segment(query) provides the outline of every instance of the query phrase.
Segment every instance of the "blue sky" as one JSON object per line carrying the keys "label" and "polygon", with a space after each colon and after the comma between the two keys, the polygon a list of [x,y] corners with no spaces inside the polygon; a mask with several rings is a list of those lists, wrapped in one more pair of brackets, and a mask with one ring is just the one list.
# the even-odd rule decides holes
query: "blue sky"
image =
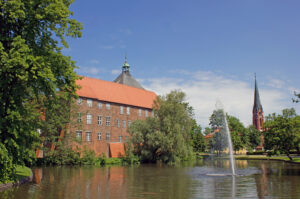
{"label": "blue sky", "polygon": [[299,76],[300,68],[300,1],[278,1],[274,0],[266,1],[261,0],[227,1],[187,0],[188,1],[162,0],[95,1],[97,0],[81,1],[77,0],[70,8],[74,13],[74,18],[83,23],[83,36],[79,39],[68,39],[69,49],[64,50],[65,55],[70,55],[80,68],[78,74],[113,81],[119,73],[126,53],[131,67],[131,73],[146,88],[160,94],[165,94],[174,89],[180,89],[187,93],[187,99],[195,110],[195,117],[202,126],[208,126],[208,118],[213,110],[217,98],[223,102],[226,111],[239,118],[246,125],[251,124],[251,114],[253,102],[253,75],[256,71],[262,104],[266,115],[273,112],[280,112],[282,108],[293,107],[300,113],[300,105],[292,103],[293,91],[300,89],[300,80]]}

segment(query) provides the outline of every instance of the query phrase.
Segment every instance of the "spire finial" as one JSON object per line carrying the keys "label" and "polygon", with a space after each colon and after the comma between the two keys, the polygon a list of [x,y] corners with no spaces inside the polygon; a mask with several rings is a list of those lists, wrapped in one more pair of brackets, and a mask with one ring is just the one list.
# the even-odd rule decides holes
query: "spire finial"
{"label": "spire finial", "polygon": [[125,53],[125,61],[122,67],[122,71],[125,72],[129,72],[130,65],[128,64],[127,59],[127,53]]}

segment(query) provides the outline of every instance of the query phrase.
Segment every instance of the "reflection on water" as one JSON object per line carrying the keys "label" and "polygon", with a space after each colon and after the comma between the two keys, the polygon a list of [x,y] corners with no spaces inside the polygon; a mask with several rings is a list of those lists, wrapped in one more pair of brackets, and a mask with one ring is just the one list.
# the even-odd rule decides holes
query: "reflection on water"
{"label": "reflection on water", "polygon": [[106,198],[195,198],[300,198],[300,191],[297,184],[300,180],[300,165],[290,164],[282,162],[253,161],[237,160],[237,176],[208,176],[207,173],[228,173],[229,166],[229,161],[225,160],[206,160],[178,166],[171,166],[151,164],[132,167],[56,167],[35,168],[33,171],[34,175],[34,179],[32,183],[27,184],[4,191],[0,193],[0,199],[27,199],[36,198],[41,199]]}

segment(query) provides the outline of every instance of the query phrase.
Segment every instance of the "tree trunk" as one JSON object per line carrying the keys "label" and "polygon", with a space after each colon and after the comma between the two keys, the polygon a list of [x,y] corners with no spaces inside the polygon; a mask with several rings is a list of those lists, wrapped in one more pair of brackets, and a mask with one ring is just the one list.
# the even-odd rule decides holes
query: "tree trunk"
{"label": "tree trunk", "polygon": [[289,152],[286,153],[288,157],[290,160],[291,161],[293,161],[292,157],[291,157]]}

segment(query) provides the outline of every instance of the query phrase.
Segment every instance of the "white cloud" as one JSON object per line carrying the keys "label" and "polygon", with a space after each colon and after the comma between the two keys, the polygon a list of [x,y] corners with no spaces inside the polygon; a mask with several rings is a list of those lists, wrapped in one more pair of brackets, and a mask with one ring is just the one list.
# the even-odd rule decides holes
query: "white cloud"
{"label": "white cloud", "polygon": [[[186,93],[188,101],[195,111],[195,118],[202,127],[208,126],[210,116],[215,108],[216,100],[219,99],[224,106],[225,111],[241,120],[246,125],[252,124],[252,109],[254,97],[254,83],[252,80],[251,82],[237,79],[233,77],[228,77],[223,74],[221,75],[212,71],[201,71],[191,72],[185,71],[184,78],[165,78],[145,79],[144,82],[145,88],[153,91],[160,95],[166,94],[175,89],[179,89]],[[277,88],[259,88],[260,96],[264,111],[265,116],[274,112],[279,112],[284,108],[291,106],[291,100],[289,88],[283,89],[278,89],[278,85]]]}
{"label": "white cloud", "polygon": [[115,69],[111,71],[111,74],[116,75],[121,73],[121,71],[117,69]]}
{"label": "white cloud", "polygon": [[127,28],[123,28],[118,31],[127,35],[131,35],[132,33],[131,29]]}
{"label": "white cloud", "polygon": [[116,47],[113,45],[100,45],[99,47],[106,50],[111,50],[112,49]]}
{"label": "white cloud", "polygon": [[84,66],[80,66],[78,70],[78,73],[84,75],[89,75],[87,76],[91,75],[95,75],[99,74],[101,70],[100,69],[99,67]]}
{"label": "white cloud", "polygon": [[93,59],[88,62],[91,64],[92,64],[96,65],[100,63],[100,61],[95,59]]}

